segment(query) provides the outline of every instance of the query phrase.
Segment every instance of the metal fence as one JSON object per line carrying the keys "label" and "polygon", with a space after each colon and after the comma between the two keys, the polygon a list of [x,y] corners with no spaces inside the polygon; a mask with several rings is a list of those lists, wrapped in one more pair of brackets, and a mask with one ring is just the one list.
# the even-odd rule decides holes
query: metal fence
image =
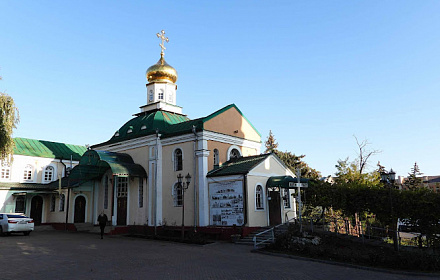
{"label": "metal fence", "polygon": [[317,220],[309,217],[303,217],[303,229],[313,232],[316,231],[322,231],[331,232],[340,235],[346,235],[360,238],[362,241],[369,240],[378,240],[392,244],[393,244],[394,240],[393,236],[397,236],[399,244],[397,245],[415,246],[417,243],[416,239],[419,235],[412,233],[403,233],[389,228],[377,227],[370,224],[364,221],[356,220],[352,220],[348,218],[338,218],[334,217]]}

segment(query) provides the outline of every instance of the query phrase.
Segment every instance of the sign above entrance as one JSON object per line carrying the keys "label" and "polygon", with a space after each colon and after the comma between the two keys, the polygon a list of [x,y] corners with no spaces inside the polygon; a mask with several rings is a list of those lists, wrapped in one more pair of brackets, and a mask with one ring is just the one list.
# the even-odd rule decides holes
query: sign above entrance
{"label": "sign above entrance", "polygon": [[289,182],[289,188],[293,188],[294,187],[299,188],[297,187],[302,188],[306,188],[308,187],[308,183],[299,183]]}

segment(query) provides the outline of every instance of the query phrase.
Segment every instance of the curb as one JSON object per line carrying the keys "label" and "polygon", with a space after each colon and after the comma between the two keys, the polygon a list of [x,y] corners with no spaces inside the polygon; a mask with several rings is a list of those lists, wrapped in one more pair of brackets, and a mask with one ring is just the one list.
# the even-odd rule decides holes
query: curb
{"label": "curb", "polygon": [[334,261],[318,259],[310,258],[299,256],[286,254],[263,251],[260,249],[252,249],[251,252],[254,253],[279,257],[294,259],[305,261],[309,261],[322,263],[326,264],[342,266],[346,267],[372,271],[387,273],[392,274],[396,274],[410,276],[420,276],[427,277],[440,278],[440,273],[429,273],[409,271],[403,271],[388,269],[371,267],[352,264]]}

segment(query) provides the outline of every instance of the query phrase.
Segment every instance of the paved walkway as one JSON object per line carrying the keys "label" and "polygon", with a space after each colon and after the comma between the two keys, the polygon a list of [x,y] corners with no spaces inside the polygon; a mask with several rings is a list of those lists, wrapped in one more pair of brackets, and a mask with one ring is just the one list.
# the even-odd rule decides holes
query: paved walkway
{"label": "paved walkway", "polygon": [[28,236],[16,235],[0,237],[0,279],[278,279],[376,279],[422,279],[420,277],[371,271],[327,264],[263,255],[250,252],[251,247],[236,245],[229,243],[216,243],[204,246],[183,244],[117,236],[106,236],[102,241],[97,234],[51,231],[37,231]]}

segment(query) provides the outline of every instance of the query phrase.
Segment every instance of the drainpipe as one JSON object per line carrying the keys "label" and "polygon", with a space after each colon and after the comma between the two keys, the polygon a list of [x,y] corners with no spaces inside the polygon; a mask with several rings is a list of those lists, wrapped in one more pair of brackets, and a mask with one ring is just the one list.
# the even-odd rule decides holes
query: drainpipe
{"label": "drainpipe", "polygon": [[[61,198],[62,186],[62,172],[57,173],[59,174],[59,184],[58,193]],[[63,162],[61,157],[60,159],[60,163],[64,166],[65,173],[66,175],[66,166]]]}
{"label": "drainpipe", "polygon": [[194,164],[193,170],[194,186],[194,232],[198,231],[197,230],[197,222],[198,212],[197,197],[198,197],[196,181],[197,179],[197,171],[196,173],[197,164],[196,160],[197,160],[196,152],[196,148],[198,143],[198,137],[196,131],[196,126],[193,125],[192,130],[193,133],[195,137],[194,142],[194,149],[193,147],[194,153],[194,160],[193,158]]}

